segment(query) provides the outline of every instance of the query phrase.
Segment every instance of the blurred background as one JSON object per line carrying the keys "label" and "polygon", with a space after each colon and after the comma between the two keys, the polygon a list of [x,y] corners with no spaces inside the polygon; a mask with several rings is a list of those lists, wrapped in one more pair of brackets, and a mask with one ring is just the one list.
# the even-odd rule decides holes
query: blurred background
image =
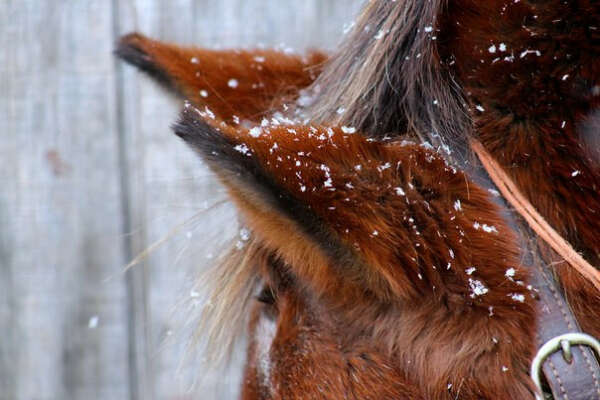
{"label": "blurred background", "polygon": [[[217,254],[220,244],[238,233],[236,217],[221,188],[198,159],[169,131],[181,105],[143,75],[115,60],[111,53],[118,36],[136,30],[158,39],[213,48],[283,46],[301,50],[312,47],[333,49],[358,11],[359,0],[0,0],[0,400],[34,399],[234,399],[238,392],[240,369],[233,367],[224,374],[202,365],[201,356],[189,351],[185,322],[195,312],[187,300],[203,296],[194,290],[194,278]],[[154,250],[142,262],[125,272],[125,266],[149,245]],[[243,359],[243,347],[235,354],[238,365]]]}

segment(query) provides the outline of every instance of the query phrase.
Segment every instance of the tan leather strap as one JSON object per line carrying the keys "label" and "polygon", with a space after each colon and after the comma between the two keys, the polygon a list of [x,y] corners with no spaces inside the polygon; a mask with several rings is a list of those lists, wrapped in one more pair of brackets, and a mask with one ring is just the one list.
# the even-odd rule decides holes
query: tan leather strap
{"label": "tan leather strap", "polygon": [[470,144],[491,179],[505,198],[525,220],[533,231],[534,231],[559,255],[572,267],[576,270],[589,281],[600,291],[600,272],[592,266],[578,253],[573,248],[558,232],[552,228],[520,191],[512,180],[479,141],[472,139]]}

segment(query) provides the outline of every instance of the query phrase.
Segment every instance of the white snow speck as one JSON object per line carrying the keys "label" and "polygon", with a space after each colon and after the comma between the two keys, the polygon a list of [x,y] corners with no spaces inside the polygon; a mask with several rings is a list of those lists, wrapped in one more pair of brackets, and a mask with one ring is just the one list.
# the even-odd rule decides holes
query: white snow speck
{"label": "white snow speck", "polygon": [[394,189],[396,194],[400,196],[405,196],[406,193],[405,192],[401,187],[397,187]]}
{"label": "white snow speck", "polygon": [[576,170],[572,172],[571,175],[573,177],[574,177],[578,176],[581,172],[582,171]]}
{"label": "white snow speck", "polygon": [[479,230],[481,229],[487,233],[498,233],[498,231],[496,227],[485,224],[481,224],[478,222],[474,222],[473,227],[475,228],[473,229]]}
{"label": "white snow speck", "polygon": [[250,137],[251,136],[255,138],[259,137],[262,133],[262,129],[259,127],[254,127],[249,130]]}
{"label": "white snow speck", "polygon": [[206,90],[200,90],[200,93],[199,91],[200,96],[204,98],[208,97],[208,91]]}
{"label": "white snow speck", "polygon": [[378,236],[379,232],[376,230],[375,229],[372,233],[373,236]]}
{"label": "white snow speck", "polygon": [[476,271],[476,267],[470,267],[466,269],[465,272],[467,275],[471,275]]}
{"label": "white snow speck", "polygon": [[561,80],[564,81],[568,79],[569,75],[570,74],[566,74],[562,76]]}
{"label": "white snow speck", "polygon": [[506,372],[509,371],[509,368],[505,366],[502,366],[502,372]]}
{"label": "white snow speck", "polygon": [[228,82],[228,86],[231,88],[237,88],[239,84],[238,80],[236,79],[230,79]]}
{"label": "white snow speck", "polygon": [[461,201],[457,199],[454,203],[454,209],[457,211],[462,211],[462,208]]}
{"label": "white snow speck", "polygon": [[498,231],[496,227],[494,226],[490,226],[486,224],[484,224],[483,223],[482,228],[486,233],[498,233]]}
{"label": "white snow speck", "polygon": [[240,144],[235,146],[234,145],[234,150],[235,150],[245,155],[250,156],[250,150],[247,146],[246,144]]}
{"label": "white snow speck", "polygon": [[190,63],[195,64],[199,64],[199,59],[197,57],[193,57],[190,59]]}
{"label": "white snow speck", "polygon": [[336,111],[336,112],[338,115],[342,115],[345,111],[345,108],[343,107],[339,107]]}
{"label": "white snow speck", "polygon": [[198,113],[203,117],[207,117],[213,119],[215,119],[215,115],[206,105],[204,111],[202,111],[198,110]]}
{"label": "white snow speck", "polygon": [[248,241],[250,238],[250,234],[251,236],[250,230],[246,228],[242,228],[239,232],[240,239],[243,241]]}
{"label": "white snow speck", "polygon": [[193,289],[190,292],[190,297],[192,298],[196,298],[200,297],[200,293],[197,291]]}
{"label": "white snow speck", "polygon": [[381,165],[377,167],[377,170],[380,172],[387,169],[391,168],[391,163],[387,162],[386,163]]}
{"label": "white snow speck", "polygon": [[514,268],[511,267],[505,271],[505,276],[510,279],[514,277],[516,272]]}
{"label": "white snow speck", "polygon": [[433,31],[433,27],[431,26],[426,26],[424,29],[424,31],[428,33]]}
{"label": "white snow speck", "polygon": [[488,49],[488,52],[491,53],[496,53],[496,51],[497,49],[495,45],[491,45]]}
{"label": "white snow speck", "polygon": [[375,40],[378,40],[384,37],[385,33],[386,32],[382,29],[380,29],[376,35],[374,37]]}
{"label": "white snow speck", "polygon": [[525,301],[525,297],[523,294],[513,293],[508,295],[509,296],[510,296],[512,300],[520,302],[524,302]]}
{"label": "white snow speck", "polygon": [[472,293],[469,295],[473,298],[477,296],[481,296],[486,294],[489,290],[488,289],[481,281],[474,279],[469,278],[468,282]]}
{"label": "white snow speck", "polygon": [[254,59],[255,62],[261,63],[265,62],[265,57],[261,56],[255,56]]}
{"label": "white snow speck", "polygon": [[99,317],[96,315],[95,315],[91,317],[88,322],[88,327],[89,329],[93,329],[97,328],[99,321]]}
{"label": "white snow speck", "polygon": [[520,53],[520,58],[523,58],[529,54],[534,54],[539,57],[541,56],[541,52],[538,50],[526,50]]}
{"label": "white snow speck", "polygon": [[478,111],[483,112],[485,111],[484,107],[483,107],[480,105],[476,105],[476,107],[475,107]]}
{"label": "white snow speck", "polygon": [[351,127],[343,126],[341,128],[342,132],[346,133],[347,134],[354,134],[356,132],[356,128],[355,127]]}
{"label": "white snow speck", "polygon": [[499,46],[499,50],[502,52],[506,51],[507,48],[505,43],[500,43]]}

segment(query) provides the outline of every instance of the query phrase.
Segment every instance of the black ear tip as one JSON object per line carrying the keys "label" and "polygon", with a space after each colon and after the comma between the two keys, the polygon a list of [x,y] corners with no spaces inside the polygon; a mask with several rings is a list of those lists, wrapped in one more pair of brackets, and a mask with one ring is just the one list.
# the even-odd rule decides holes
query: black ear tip
{"label": "black ear tip", "polygon": [[150,57],[142,48],[141,42],[146,38],[137,32],[132,32],[121,37],[118,41],[113,52],[117,56],[123,60],[137,66],[141,66],[150,61]]}
{"label": "black ear tip", "polygon": [[156,46],[155,42],[139,33],[135,32],[123,36],[118,40],[113,53],[122,60],[134,66],[153,77],[156,81],[168,89],[178,93],[168,73],[164,70],[164,66],[160,65],[147,50],[150,46]]}
{"label": "black ear tip", "polygon": [[222,136],[220,132],[215,128],[209,125],[204,119],[203,113],[192,105],[186,102],[185,106],[180,113],[178,120],[171,126],[175,134],[186,141],[189,141],[193,138],[200,139],[200,137],[207,139]]}
{"label": "black ear tip", "polygon": [[193,136],[194,133],[200,124],[205,124],[201,119],[194,107],[186,103],[186,104],[182,111],[180,112],[178,120],[172,125],[172,129],[176,135],[184,139],[187,137]]}

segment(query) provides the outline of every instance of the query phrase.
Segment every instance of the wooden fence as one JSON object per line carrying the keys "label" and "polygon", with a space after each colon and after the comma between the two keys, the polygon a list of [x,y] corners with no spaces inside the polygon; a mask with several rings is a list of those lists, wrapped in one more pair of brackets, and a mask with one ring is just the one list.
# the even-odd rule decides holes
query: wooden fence
{"label": "wooden fence", "polygon": [[[181,364],[186,348],[180,332],[178,302],[189,294],[194,274],[214,256],[215,244],[235,230],[235,213],[228,204],[183,225],[184,221],[223,198],[223,191],[198,159],[170,132],[169,126],[176,117],[179,105],[143,76],[116,61],[111,54],[116,38],[135,29],[155,38],[208,47],[236,47],[273,46],[284,43],[298,49],[317,46],[331,49],[341,38],[343,24],[352,21],[360,0],[0,0],[0,400],[41,399],[233,399],[238,391],[239,369],[223,375],[199,366],[197,358]],[[171,237],[140,265],[124,273],[124,266],[139,252],[165,236]]]}

